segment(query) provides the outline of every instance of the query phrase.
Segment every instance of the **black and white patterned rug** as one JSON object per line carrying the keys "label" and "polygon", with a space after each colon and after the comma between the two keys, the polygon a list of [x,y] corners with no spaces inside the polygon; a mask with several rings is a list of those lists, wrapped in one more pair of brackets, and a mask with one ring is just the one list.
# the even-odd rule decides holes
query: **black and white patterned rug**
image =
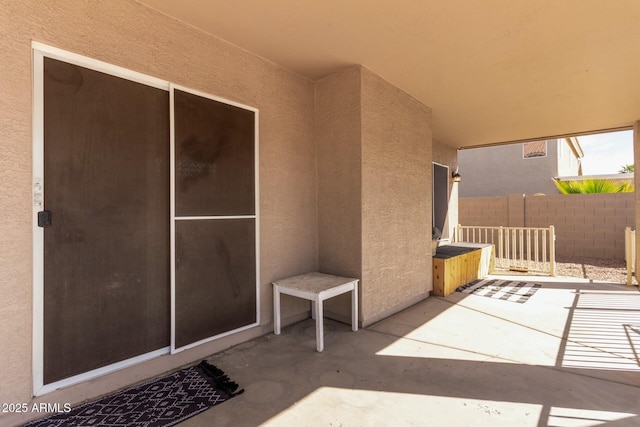
{"label": "black and white patterned rug", "polygon": [[524,303],[542,286],[538,284],[514,281],[490,279],[492,280],[481,279],[459,287],[455,291],[487,297],[520,303]]}
{"label": "black and white patterned rug", "polygon": [[223,371],[203,360],[199,365],[184,369],[169,375],[146,382],[92,402],[85,403],[72,409],[67,413],[62,413],[28,423],[25,427],[89,426],[94,427],[162,427],[175,425],[243,392],[235,382],[229,380]]}

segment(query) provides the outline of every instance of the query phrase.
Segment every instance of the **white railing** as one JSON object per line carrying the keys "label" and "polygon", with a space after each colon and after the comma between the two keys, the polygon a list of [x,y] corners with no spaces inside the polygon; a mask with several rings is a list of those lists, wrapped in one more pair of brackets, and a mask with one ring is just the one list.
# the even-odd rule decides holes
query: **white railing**
{"label": "white railing", "polygon": [[517,227],[463,226],[459,224],[456,229],[455,242],[490,243],[495,246],[495,269],[503,269],[512,271],[542,273],[555,277],[555,230],[553,225],[547,228]]}
{"label": "white railing", "polygon": [[627,274],[627,285],[633,285],[632,279],[634,271],[635,273],[636,261],[636,231],[631,229],[630,227],[625,227],[625,255]]}

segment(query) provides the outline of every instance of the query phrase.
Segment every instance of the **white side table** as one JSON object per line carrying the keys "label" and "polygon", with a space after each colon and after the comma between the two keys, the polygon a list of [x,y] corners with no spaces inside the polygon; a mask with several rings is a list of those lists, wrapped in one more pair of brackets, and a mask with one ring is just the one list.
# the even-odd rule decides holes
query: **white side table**
{"label": "white side table", "polygon": [[312,315],[316,322],[316,333],[317,351],[322,352],[324,348],[323,317],[323,301],[341,294],[352,292],[352,331],[358,331],[358,285],[359,279],[348,278],[315,272],[305,274],[272,282],[274,295],[274,334],[279,336],[281,329],[280,294],[285,294],[309,300],[311,301]]}

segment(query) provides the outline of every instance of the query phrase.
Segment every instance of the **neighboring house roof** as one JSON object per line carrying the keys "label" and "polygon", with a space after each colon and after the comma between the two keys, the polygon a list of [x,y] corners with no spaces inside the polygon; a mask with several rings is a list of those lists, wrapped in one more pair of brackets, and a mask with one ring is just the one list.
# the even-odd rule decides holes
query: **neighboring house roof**
{"label": "neighboring house roof", "polygon": [[541,157],[546,156],[546,152],[547,142],[545,139],[540,141],[529,142],[523,144],[523,157],[526,158],[537,157]]}
{"label": "neighboring house roof", "polygon": [[561,181],[580,181],[592,179],[602,179],[620,181],[626,181],[633,182],[634,178],[634,173],[619,173],[617,174],[607,174],[593,175],[571,176],[555,177],[554,179]]}
{"label": "neighboring house roof", "polygon": [[[527,142],[523,144],[523,156],[526,158],[537,157],[541,157],[546,155],[546,150],[547,140],[541,140],[535,141]],[[584,157],[584,152],[576,137],[568,137],[563,139],[567,144],[578,160]],[[563,140],[558,140],[559,142]]]}

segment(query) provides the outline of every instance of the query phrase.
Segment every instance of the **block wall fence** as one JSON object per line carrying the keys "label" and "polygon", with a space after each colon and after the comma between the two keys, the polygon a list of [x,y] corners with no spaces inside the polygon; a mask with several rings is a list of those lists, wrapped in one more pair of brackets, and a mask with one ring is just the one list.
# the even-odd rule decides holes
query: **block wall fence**
{"label": "block wall fence", "polygon": [[634,193],[619,193],[615,194],[587,194],[535,196],[515,195],[496,197],[459,198],[459,224],[464,225],[526,227],[542,227],[555,226],[556,238],[556,256],[580,256],[604,259],[624,259],[625,249],[625,227],[635,228]]}

